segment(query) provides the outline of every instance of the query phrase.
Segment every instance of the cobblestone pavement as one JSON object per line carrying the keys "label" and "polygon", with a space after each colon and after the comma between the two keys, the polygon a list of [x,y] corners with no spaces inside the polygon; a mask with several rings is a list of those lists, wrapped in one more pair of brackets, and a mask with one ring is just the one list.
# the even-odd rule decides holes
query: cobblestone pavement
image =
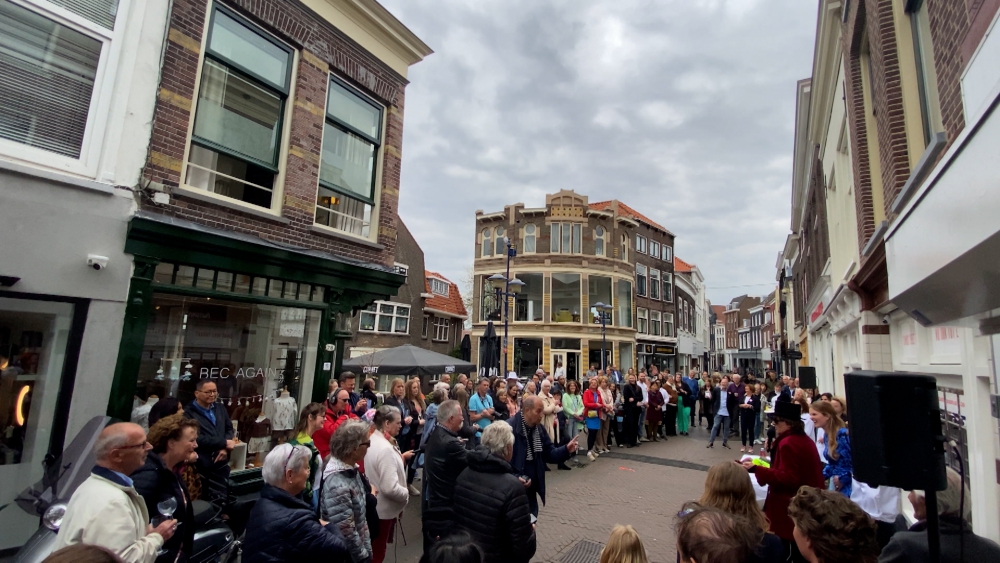
{"label": "cobblestone pavement", "polygon": [[[630,449],[616,447],[593,463],[580,456],[586,466],[569,471],[551,471],[546,474],[547,504],[541,509],[536,531],[538,548],[533,562],[560,562],[580,540],[605,542],[614,524],[631,524],[640,533],[651,562],[673,563],[676,559],[673,526],[677,511],[685,501],[698,499],[703,488],[706,471],[711,465],[739,458],[740,440],[730,437],[731,451],[723,448],[718,437],[714,449],[706,449],[708,432],[703,426],[691,428],[689,437],[671,437],[668,442],[649,443]],[[419,497],[412,497],[404,516],[404,529],[409,546],[399,545],[398,559],[394,559],[391,544],[386,562],[417,563],[421,554]]]}

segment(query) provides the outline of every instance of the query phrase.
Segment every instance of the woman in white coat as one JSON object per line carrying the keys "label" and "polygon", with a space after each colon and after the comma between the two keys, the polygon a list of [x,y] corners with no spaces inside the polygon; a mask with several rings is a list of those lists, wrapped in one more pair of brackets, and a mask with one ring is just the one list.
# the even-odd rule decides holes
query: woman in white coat
{"label": "woman in white coat", "polygon": [[365,473],[377,495],[378,501],[376,508],[380,521],[378,536],[372,542],[372,563],[382,563],[385,557],[388,542],[393,538],[396,520],[406,507],[410,496],[407,486],[405,465],[414,454],[413,450],[401,454],[395,439],[402,429],[401,413],[395,406],[383,405],[377,409],[374,417],[375,431],[370,438],[371,444],[364,458]]}

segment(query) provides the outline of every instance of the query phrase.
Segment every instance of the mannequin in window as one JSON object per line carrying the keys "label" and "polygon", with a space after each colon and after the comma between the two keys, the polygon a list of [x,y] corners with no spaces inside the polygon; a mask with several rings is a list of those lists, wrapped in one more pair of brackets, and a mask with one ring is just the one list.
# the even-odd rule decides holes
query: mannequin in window
{"label": "mannequin in window", "polygon": [[284,387],[278,398],[274,400],[274,413],[271,419],[274,433],[281,436],[277,436],[279,443],[284,443],[288,438],[287,433],[293,429],[297,421],[298,411],[297,403],[294,398],[290,396],[287,387]]}
{"label": "mannequin in window", "polygon": [[253,409],[258,413],[251,424],[248,432],[249,438],[247,454],[255,456],[253,462],[256,467],[261,466],[262,454],[266,454],[271,449],[272,435],[272,424],[265,414],[258,409]]}

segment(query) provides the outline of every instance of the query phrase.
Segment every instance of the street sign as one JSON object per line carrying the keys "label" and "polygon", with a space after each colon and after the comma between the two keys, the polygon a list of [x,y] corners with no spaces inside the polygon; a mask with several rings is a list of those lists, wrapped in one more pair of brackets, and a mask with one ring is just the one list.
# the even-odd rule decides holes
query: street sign
{"label": "street sign", "polygon": [[795,360],[800,360],[804,357],[801,351],[795,350],[789,350],[784,354],[788,359]]}

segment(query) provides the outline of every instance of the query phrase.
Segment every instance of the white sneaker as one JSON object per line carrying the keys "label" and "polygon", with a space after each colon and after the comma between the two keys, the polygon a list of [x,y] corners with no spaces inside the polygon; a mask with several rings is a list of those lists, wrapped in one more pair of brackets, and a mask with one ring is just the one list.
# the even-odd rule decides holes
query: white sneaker
{"label": "white sneaker", "polygon": [[588,460],[589,458],[591,462],[596,461],[597,457],[593,451],[591,451],[587,453]]}
{"label": "white sneaker", "polygon": [[415,496],[420,496],[420,491],[412,484],[411,483],[408,487],[409,494]]}

